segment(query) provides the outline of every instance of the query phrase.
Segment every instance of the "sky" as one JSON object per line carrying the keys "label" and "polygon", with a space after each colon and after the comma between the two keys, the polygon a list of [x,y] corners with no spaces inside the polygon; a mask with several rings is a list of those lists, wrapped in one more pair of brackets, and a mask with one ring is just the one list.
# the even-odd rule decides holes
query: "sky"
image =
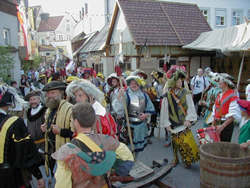
{"label": "sky", "polygon": [[51,16],[60,15],[65,15],[65,11],[70,12],[76,15],[79,15],[79,12],[84,5],[84,1],[82,0],[28,0],[29,2],[29,6],[41,5],[44,12],[46,12],[50,13]]}

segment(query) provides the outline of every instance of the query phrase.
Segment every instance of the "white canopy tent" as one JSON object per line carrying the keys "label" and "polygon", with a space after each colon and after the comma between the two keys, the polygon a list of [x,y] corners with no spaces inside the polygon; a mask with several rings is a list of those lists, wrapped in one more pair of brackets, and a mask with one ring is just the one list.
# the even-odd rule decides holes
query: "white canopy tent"
{"label": "white canopy tent", "polygon": [[250,51],[250,22],[246,20],[247,21],[243,24],[237,26],[229,27],[224,29],[220,29],[208,32],[205,32],[200,35],[196,40],[191,43],[187,45],[183,46],[183,48],[190,49],[200,50],[205,51],[220,51],[225,54],[232,52],[243,52],[243,55],[240,67],[237,83],[237,88],[239,87],[244,60],[245,53],[246,51]]}
{"label": "white canopy tent", "polygon": [[236,26],[230,27],[223,29],[219,29],[207,32],[202,33],[196,40],[191,43],[187,45],[183,46],[183,48],[193,49],[207,51],[212,51],[219,50],[223,52],[229,52],[246,51],[250,51],[250,24],[246,22],[246,23]]}

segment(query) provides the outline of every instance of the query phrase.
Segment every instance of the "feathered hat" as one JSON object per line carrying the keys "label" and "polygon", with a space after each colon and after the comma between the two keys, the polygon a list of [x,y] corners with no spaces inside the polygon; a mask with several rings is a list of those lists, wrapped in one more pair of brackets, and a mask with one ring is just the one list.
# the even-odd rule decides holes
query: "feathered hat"
{"label": "feathered hat", "polygon": [[0,87],[0,106],[6,106],[14,104],[15,105],[19,104],[20,105],[25,108],[26,107],[28,107],[28,102],[27,102],[17,94],[17,92],[15,88],[11,87],[6,84],[1,84]]}
{"label": "feathered hat", "polygon": [[109,86],[112,86],[112,79],[116,79],[118,82],[119,84],[119,76],[118,78],[117,73],[113,73],[109,75],[107,79],[107,82]]}
{"label": "feathered hat", "polygon": [[142,77],[145,81],[147,78],[147,74],[143,71],[139,69],[136,69],[135,71],[130,74],[133,76],[137,76]]}
{"label": "feathered hat", "polygon": [[174,88],[176,85],[177,79],[178,81],[181,77],[181,79],[185,79],[186,78],[186,74],[183,70],[177,69],[176,69],[174,73],[171,74],[171,76],[167,81],[167,88]]}
{"label": "feathered hat", "polygon": [[146,83],[143,79],[143,78],[138,77],[140,76],[136,76],[130,75],[132,76],[128,76],[126,79],[127,85],[129,86],[131,81],[134,80],[136,81],[139,86],[143,87],[147,84]]}
{"label": "feathered hat", "polygon": [[178,69],[178,71],[182,71],[184,74],[186,71],[186,70],[184,66],[174,65],[173,64],[167,72],[166,75],[167,79],[173,78],[172,77],[172,76]]}
{"label": "feathered hat", "polygon": [[234,79],[235,78],[230,75],[226,73],[219,73],[218,76],[219,81],[225,82],[229,87],[233,89],[234,87],[235,89],[235,84],[233,83]]}
{"label": "feathered hat", "polygon": [[102,91],[101,91],[93,84],[89,81],[84,79],[79,79],[81,80],[75,80],[72,82],[67,86],[66,91],[67,96],[73,97],[75,96],[74,93],[78,90],[80,89],[83,90],[84,93],[89,96],[93,96],[95,100],[96,100],[101,103],[102,103],[104,99],[104,95]]}

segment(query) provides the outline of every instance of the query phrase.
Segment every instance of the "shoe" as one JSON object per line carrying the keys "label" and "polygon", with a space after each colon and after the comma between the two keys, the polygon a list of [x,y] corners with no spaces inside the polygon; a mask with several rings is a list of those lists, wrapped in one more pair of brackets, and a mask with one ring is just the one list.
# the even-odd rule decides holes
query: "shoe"
{"label": "shoe", "polygon": [[152,144],[152,142],[149,138],[147,141],[148,144]]}
{"label": "shoe", "polygon": [[177,160],[173,160],[171,163],[174,168],[175,166],[176,168],[177,164],[179,164],[179,161]]}
{"label": "shoe", "polygon": [[171,146],[171,143],[166,143],[168,144],[164,144],[164,147],[168,147]]}
{"label": "shoe", "polygon": [[184,164],[184,168],[189,169],[191,169],[191,164]]}

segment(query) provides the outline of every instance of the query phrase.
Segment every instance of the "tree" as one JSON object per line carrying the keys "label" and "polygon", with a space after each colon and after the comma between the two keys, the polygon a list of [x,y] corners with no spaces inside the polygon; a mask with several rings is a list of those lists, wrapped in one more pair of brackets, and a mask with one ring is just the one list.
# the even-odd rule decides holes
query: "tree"
{"label": "tree", "polygon": [[13,69],[14,61],[12,54],[12,50],[11,47],[8,47],[0,46],[0,75],[1,79],[5,82],[9,82],[11,78],[10,73],[11,75],[11,69]]}
{"label": "tree", "polygon": [[24,71],[25,72],[26,72],[31,69],[38,69],[40,65],[40,64],[42,61],[42,57],[40,56],[35,56],[33,60],[31,61],[24,61],[23,59],[22,64],[22,68]]}

